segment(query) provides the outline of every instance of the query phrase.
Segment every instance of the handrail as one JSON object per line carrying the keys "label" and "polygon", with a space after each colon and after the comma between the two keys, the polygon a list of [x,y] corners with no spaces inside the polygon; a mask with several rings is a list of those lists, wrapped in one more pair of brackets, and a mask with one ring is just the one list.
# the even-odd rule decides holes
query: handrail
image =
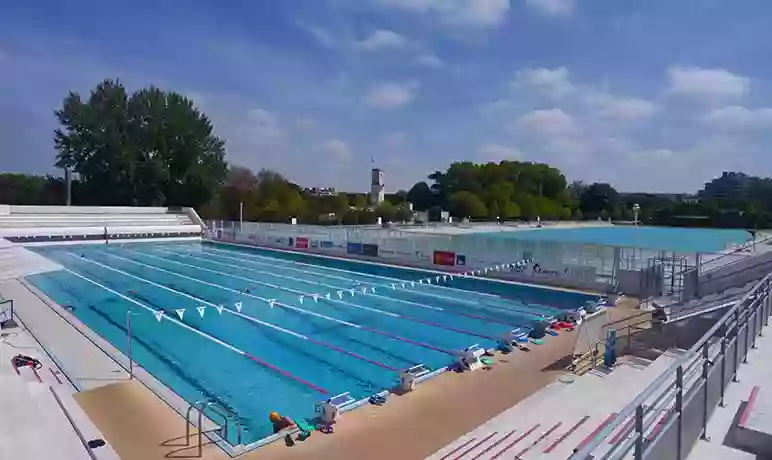
{"label": "handrail", "polygon": [[8,315],[7,320],[12,320],[14,316],[14,308],[13,299],[4,299],[0,296],[0,316],[7,313]]}
{"label": "handrail", "polygon": [[213,412],[222,417],[224,424],[219,428],[221,432],[220,437],[228,443],[229,422],[230,418],[234,419],[237,431],[237,445],[242,444],[242,429],[241,424],[236,414],[215,400],[211,398],[205,400],[201,400],[191,404],[186,411],[186,445],[190,445],[190,431],[191,421],[190,417],[192,409],[198,409],[198,415],[197,450],[200,458],[202,454],[203,444],[203,414],[206,409],[212,409]]}
{"label": "handrail", "polygon": [[[719,260],[728,256],[737,255],[737,254],[746,250],[748,245],[754,248],[754,250],[749,257],[752,257],[757,254],[755,251],[755,245],[760,244],[764,244],[768,243],[772,240],[772,236],[768,236],[768,237],[758,241],[751,241],[747,242],[740,247],[728,253],[724,253],[713,259],[704,262],[699,266],[695,268],[699,269],[703,265],[709,263]],[[738,263],[747,259],[740,259],[718,267],[708,270],[702,273],[708,273],[711,271]]]}
{"label": "handrail", "polygon": [[617,414],[615,421],[607,425],[595,435],[595,437],[580,450],[571,456],[570,459],[583,460],[587,459],[596,448],[626,420],[640,410],[639,408],[675,374],[682,375],[683,371],[683,365],[698,357],[697,352],[704,347],[709,340],[736,315],[740,314],[741,307],[749,300],[763,287],[768,287],[772,278],[772,273],[769,273],[752,289],[736,302],[734,306],[717,322],[680,358],[664,372],[638,396]]}
{"label": "handrail", "polygon": [[63,403],[52,387],[48,388],[59,407],[62,411],[71,426],[78,437],[85,450],[86,450],[89,456],[93,460],[98,460],[95,454],[87,441],[71,416],[68,410]]}

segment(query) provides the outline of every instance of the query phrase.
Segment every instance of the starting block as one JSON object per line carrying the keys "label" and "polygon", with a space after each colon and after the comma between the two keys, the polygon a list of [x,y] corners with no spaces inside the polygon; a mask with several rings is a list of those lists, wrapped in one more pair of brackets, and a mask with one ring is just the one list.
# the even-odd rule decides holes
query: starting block
{"label": "starting block", "polygon": [[463,368],[473,371],[483,367],[482,363],[479,359],[485,354],[485,350],[477,344],[474,344],[459,352],[458,351],[457,362]]}
{"label": "starting block", "polygon": [[341,409],[355,401],[355,399],[351,396],[349,392],[346,392],[335,396],[316,405],[316,412],[320,413],[320,417],[321,421],[327,424],[331,424],[335,422],[339,414]]}
{"label": "starting block", "polygon": [[422,364],[418,364],[402,371],[400,375],[399,387],[401,391],[408,392],[413,390],[417,380],[431,372],[429,368]]}

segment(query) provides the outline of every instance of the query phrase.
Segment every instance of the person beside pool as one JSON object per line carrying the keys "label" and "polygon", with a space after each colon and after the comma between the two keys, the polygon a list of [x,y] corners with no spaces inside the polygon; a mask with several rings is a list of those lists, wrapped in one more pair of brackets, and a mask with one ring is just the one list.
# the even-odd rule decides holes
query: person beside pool
{"label": "person beside pool", "polygon": [[269,418],[273,426],[273,429],[275,434],[288,429],[295,428],[296,424],[292,418],[286,416],[282,416],[276,411],[270,413]]}

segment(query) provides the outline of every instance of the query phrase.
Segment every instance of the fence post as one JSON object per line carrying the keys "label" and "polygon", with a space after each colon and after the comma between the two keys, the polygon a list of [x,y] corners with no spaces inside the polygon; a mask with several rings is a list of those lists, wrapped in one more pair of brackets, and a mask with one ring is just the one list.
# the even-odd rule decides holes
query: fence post
{"label": "fence post", "polygon": [[749,313],[746,312],[744,316],[746,334],[745,335],[745,346],[743,360],[744,364],[748,362],[747,359],[750,347],[750,332],[751,334],[749,323],[750,322]]}
{"label": "fence post", "polygon": [[702,356],[703,362],[703,368],[702,377],[704,380],[703,414],[702,429],[700,439],[709,440],[707,433],[707,427],[709,416],[708,403],[709,377],[710,362],[709,359],[709,346],[707,341],[703,346]]}
{"label": "fence post", "polygon": [[636,406],[635,421],[635,434],[636,438],[634,446],[634,460],[642,460],[643,456],[644,426],[643,428],[644,417],[644,413],[643,404]]}
{"label": "fence post", "polygon": [[739,308],[735,310],[735,342],[734,365],[734,369],[732,382],[739,383],[738,375],[739,367],[739,363],[740,343],[739,339],[740,333],[740,329]]}
{"label": "fence post", "polygon": [[721,349],[720,353],[721,357],[721,369],[720,392],[720,396],[719,407],[725,407],[725,403],[724,399],[725,393],[725,387],[726,361],[726,335],[727,331],[725,327],[721,338]]}
{"label": "fence post", "polygon": [[676,371],[676,383],[677,387],[675,408],[677,416],[677,441],[676,439],[677,446],[676,459],[681,460],[683,438],[682,440],[683,426],[683,373],[683,367],[681,364]]}

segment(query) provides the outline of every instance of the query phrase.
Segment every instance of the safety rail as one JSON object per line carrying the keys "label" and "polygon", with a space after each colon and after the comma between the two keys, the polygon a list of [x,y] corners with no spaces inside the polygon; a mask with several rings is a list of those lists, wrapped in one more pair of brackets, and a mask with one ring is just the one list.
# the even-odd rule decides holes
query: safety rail
{"label": "safety rail", "polygon": [[[613,422],[608,424],[581,449],[571,456],[569,460],[617,460],[631,455],[634,460],[652,459],[663,460],[680,460],[686,457],[697,438],[706,438],[707,424],[715,405],[723,405],[724,392],[730,382],[737,382],[738,369],[741,362],[747,362],[748,351],[756,346],[756,337],[760,335],[762,327],[767,326],[772,306],[772,274],[771,272],[731,307],[714,326],[675,363],[664,372],[645,390],[621,411]],[[651,414],[664,408],[670,411],[666,424],[651,430],[659,422]],[[620,429],[626,430],[631,418],[635,427],[625,437],[608,439]],[[612,444],[610,450],[594,455],[601,445]]]}
{"label": "safety rail", "polygon": [[190,446],[191,413],[195,408],[198,412],[197,423],[198,428],[197,437],[197,453],[198,457],[202,457],[203,443],[203,435],[204,431],[203,424],[203,418],[204,412],[208,409],[221,417],[224,423],[219,427],[211,431],[220,431],[219,435],[222,440],[229,443],[229,427],[230,419],[233,418],[236,426],[236,446],[242,445],[242,426],[236,414],[232,411],[226,408],[221,404],[213,399],[208,399],[195,402],[188,407],[185,418],[186,428],[186,446]]}
{"label": "safety rail", "polygon": [[[607,323],[603,330],[616,330],[619,338],[627,337],[627,344],[629,348],[634,336],[651,328],[653,310],[645,310],[634,315]],[[566,370],[578,374],[590,368],[594,367],[602,353],[602,349],[606,338],[602,338],[593,344],[592,348],[583,354],[573,359],[571,363]],[[711,308],[701,304],[693,305],[685,304],[665,305],[669,310],[668,315],[669,320],[687,319],[695,314]],[[717,298],[710,302],[714,306],[719,306],[739,297],[740,294],[726,298]]]}
{"label": "safety rail", "polygon": [[12,299],[4,299],[0,296],[0,327],[7,321],[13,320],[14,316],[14,305]]}

